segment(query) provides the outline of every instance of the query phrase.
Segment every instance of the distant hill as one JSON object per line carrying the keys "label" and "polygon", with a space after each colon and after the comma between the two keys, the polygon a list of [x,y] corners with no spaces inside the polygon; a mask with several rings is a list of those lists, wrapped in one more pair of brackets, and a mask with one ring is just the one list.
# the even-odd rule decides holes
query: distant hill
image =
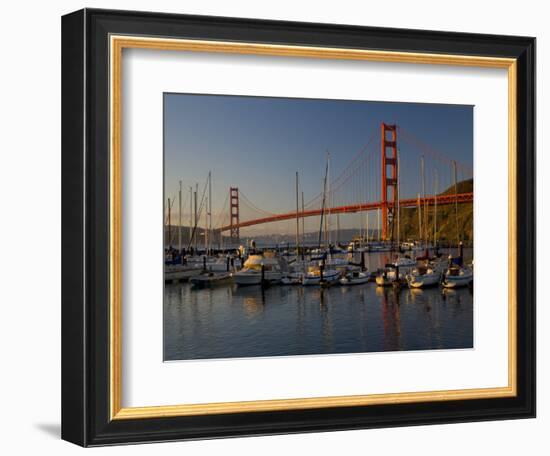
{"label": "distant hill", "polygon": [[[251,236],[250,238],[255,240],[257,243],[265,245],[282,245],[286,243],[293,245],[295,244],[295,234],[270,234],[266,235]],[[330,230],[330,238],[332,243],[339,243],[346,244],[358,236],[360,231],[359,228],[348,229],[343,228],[338,231],[334,229]],[[316,229],[315,231],[306,232],[302,239],[306,246],[317,246],[319,233]],[[379,236],[376,229],[370,229],[370,236],[375,239]],[[322,241],[324,244],[324,231],[322,237]]]}
{"label": "distant hill", "polygon": [[[254,236],[241,236],[240,244],[246,244],[247,239],[253,239],[259,245],[275,245],[289,243],[294,245],[295,241],[295,233],[290,234],[265,234]],[[352,229],[342,229],[338,232],[331,230],[330,236],[334,243],[336,239],[343,243],[347,243],[359,233],[358,228]],[[168,239],[170,234],[172,247],[177,247],[178,239],[177,226],[171,226],[170,230],[165,225],[165,233],[166,247],[170,246]],[[318,238],[318,231],[305,232],[303,239],[306,245],[316,245]],[[185,249],[189,245],[190,231],[188,226],[182,226],[182,244]],[[204,240],[204,228],[197,228],[198,247],[203,246]],[[216,248],[220,243],[219,233],[214,232],[213,244]],[[223,243],[226,247],[231,243],[227,232],[223,237]],[[377,238],[377,230],[371,230],[371,236]]]}
{"label": "distant hill", "polygon": [[[456,241],[456,221],[458,218],[458,227],[461,241],[473,241],[473,203],[458,203],[458,217],[455,217],[455,204],[441,205],[437,206],[437,239],[443,241]],[[418,228],[418,209],[416,208],[405,208],[401,210],[401,239],[417,239],[419,231]],[[457,193],[463,193],[473,192],[473,179],[469,179],[457,183]],[[432,206],[428,208],[427,222],[429,235],[430,239],[433,239],[434,227],[434,220],[435,208]],[[456,193],[453,185],[439,195],[447,195]]]}

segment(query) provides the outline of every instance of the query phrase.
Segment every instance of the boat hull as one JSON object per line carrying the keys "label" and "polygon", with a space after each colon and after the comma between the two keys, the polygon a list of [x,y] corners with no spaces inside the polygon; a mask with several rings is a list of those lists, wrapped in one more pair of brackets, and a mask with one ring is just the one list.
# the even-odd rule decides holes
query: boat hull
{"label": "boat hull", "polygon": [[332,284],[338,282],[340,276],[340,272],[335,271],[331,272],[324,272],[322,282],[319,274],[311,275],[307,274],[303,276],[302,281],[302,285],[307,286],[318,286],[324,284]]}
{"label": "boat hull", "polygon": [[466,277],[456,277],[450,276],[452,277],[446,276],[442,284],[444,288],[456,288],[468,286],[473,280],[473,275],[470,275]]}
{"label": "boat hull", "polygon": [[169,269],[165,269],[164,276],[165,282],[182,281],[188,280],[192,277],[199,275],[202,271],[202,268],[190,268],[181,266],[183,267],[172,267]]}
{"label": "boat hull", "polygon": [[411,288],[424,288],[438,285],[440,283],[441,275],[439,274],[426,274],[422,275],[414,276],[409,276],[408,283]]}
{"label": "boat hull", "polygon": [[443,287],[448,288],[454,288],[465,287],[469,285],[474,279],[474,272],[468,269],[464,269],[460,271],[460,274],[452,274],[446,273],[443,279]]}
{"label": "boat hull", "polygon": [[[237,273],[232,275],[234,283],[240,286],[245,286],[262,285],[262,277],[261,273]],[[280,282],[282,278],[281,273],[266,273],[264,277],[265,282],[272,284],[276,284]]]}
{"label": "boat hull", "polygon": [[349,278],[345,277],[341,279],[340,280],[340,284],[345,286],[358,285],[366,283],[368,283],[369,279],[369,278],[368,274],[363,277]]}
{"label": "boat hull", "polygon": [[190,278],[190,282],[193,286],[198,287],[207,287],[224,284],[231,280],[231,275],[228,273],[221,273],[219,274],[203,274]]}

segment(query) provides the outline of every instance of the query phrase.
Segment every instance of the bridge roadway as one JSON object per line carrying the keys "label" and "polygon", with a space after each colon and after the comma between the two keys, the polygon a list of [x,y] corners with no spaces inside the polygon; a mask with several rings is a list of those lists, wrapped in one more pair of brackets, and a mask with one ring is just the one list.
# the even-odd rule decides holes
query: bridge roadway
{"label": "bridge roadway", "polygon": [[[295,219],[298,214],[298,218],[317,216],[321,216],[321,209],[315,209],[296,212],[296,211],[243,221],[238,224],[222,226],[219,231],[227,231],[233,228],[240,228],[267,223]],[[454,204],[456,200],[459,203],[464,203],[473,202],[473,192],[466,193],[432,196],[419,199],[422,205],[426,204],[430,206],[435,205],[437,199],[437,205],[443,205]],[[372,202],[368,203],[363,203],[333,207],[325,209],[325,214],[331,214],[353,213],[378,209],[382,207],[382,202]],[[418,203],[418,198],[400,199],[400,207],[415,207]],[[390,202],[387,206],[391,207]]]}

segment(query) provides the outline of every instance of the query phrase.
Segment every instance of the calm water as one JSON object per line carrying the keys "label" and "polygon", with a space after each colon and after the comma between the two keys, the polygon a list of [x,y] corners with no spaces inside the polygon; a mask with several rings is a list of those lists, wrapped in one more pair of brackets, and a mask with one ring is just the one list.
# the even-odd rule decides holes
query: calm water
{"label": "calm water", "polygon": [[[467,288],[443,291],[439,288],[420,290],[381,288],[372,283],[347,287],[335,286],[327,289],[297,286],[275,286],[262,291],[260,287],[237,287],[229,285],[197,290],[186,283],[165,285],[164,318],[164,360],[203,359],[237,357],[298,355],[315,354],[371,352],[406,350],[473,348],[473,295]],[[371,270],[376,269],[385,260],[380,253],[367,258]]]}

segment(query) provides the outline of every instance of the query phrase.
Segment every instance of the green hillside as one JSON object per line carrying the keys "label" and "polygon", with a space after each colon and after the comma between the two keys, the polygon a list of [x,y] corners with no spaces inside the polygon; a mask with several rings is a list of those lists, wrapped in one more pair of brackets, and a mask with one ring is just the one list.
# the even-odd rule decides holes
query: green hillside
{"label": "green hillside", "polygon": [[[458,203],[458,217],[455,217],[455,204],[443,205],[437,206],[437,240],[456,242],[456,221],[458,218],[458,227],[461,241],[473,241],[473,203]],[[400,223],[401,239],[418,239],[419,235],[418,208],[405,208],[401,210]],[[427,222],[429,235],[429,239],[433,239],[434,231],[434,217],[435,207],[428,207]],[[473,192],[473,179],[458,182],[457,187],[458,193],[464,193]],[[439,195],[455,194],[454,186],[453,185]]]}

